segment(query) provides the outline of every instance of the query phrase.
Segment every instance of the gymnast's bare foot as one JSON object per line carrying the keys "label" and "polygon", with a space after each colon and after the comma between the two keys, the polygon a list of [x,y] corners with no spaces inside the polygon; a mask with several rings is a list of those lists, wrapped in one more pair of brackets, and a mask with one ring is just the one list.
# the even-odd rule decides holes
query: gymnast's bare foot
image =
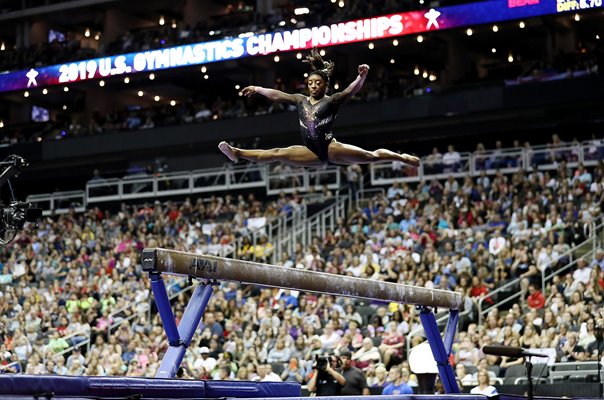
{"label": "gymnast's bare foot", "polygon": [[404,162],[409,165],[413,167],[418,168],[420,165],[420,159],[417,157],[405,153],[400,155],[406,160]]}
{"label": "gymnast's bare foot", "polygon": [[235,149],[231,146],[225,141],[223,141],[219,143],[218,147],[222,153],[226,155],[231,161],[236,162],[238,161],[238,157],[236,156]]}

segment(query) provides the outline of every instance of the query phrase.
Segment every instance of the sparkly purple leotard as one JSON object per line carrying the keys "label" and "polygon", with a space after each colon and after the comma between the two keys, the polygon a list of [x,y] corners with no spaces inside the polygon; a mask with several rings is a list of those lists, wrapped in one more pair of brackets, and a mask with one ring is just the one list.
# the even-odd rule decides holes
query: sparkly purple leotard
{"label": "sparkly purple leotard", "polygon": [[305,96],[299,96],[296,102],[299,118],[300,132],[305,146],[314,153],[323,162],[328,162],[328,147],[333,138],[331,128],[337,114],[340,104],[335,102],[331,97],[325,97],[313,105],[310,102],[310,98]]}

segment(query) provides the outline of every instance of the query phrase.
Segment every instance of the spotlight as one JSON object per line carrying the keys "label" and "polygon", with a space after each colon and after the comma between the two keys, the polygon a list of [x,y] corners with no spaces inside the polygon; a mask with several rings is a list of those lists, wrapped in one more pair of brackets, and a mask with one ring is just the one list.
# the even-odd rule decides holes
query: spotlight
{"label": "spotlight", "polygon": [[280,61],[280,57],[277,55],[275,56],[274,57],[274,62],[278,62]]}
{"label": "spotlight", "polygon": [[525,25],[524,21],[520,21],[519,23],[519,27],[522,29],[524,29],[526,27],[526,23]]}
{"label": "spotlight", "polygon": [[4,123],[3,120],[0,120],[0,128],[3,128],[4,127]]}
{"label": "spotlight", "polygon": [[3,41],[0,45],[0,51],[4,51],[6,48],[5,44]]}
{"label": "spotlight", "polygon": [[297,59],[301,59],[302,58],[302,54],[301,53],[297,53],[296,56]]}
{"label": "spotlight", "polygon": [[64,92],[69,92],[69,87],[66,86],[63,88]]}
{"label": "spotlight", "polygon": [[397,39],[394,39],[392,43],[395,47],[399,45],[399,43]]}
{"label": "spotlight", "polygon": [[86,28],[84,35],[84,36],[88,38],[89,36],[90,38],[91,33],[89,28]]}
{"label": "spotlight", "polygon": [[300,7],[302,8],[297,8],[294,10],[294,14],[296,15],[300,15],[307,14],[311,11],[306,7]]}
{"label": "spotlight", "polygon": [[336,82],[334,85],[334,89],[337,90],[338,90],[340,86],[339,87],[339,83]]}
{"label": "spotlight", "polygon": [[209,79],[209,75],[205,74],[203,78],[206,80]]}
{"label": "spotlight", "polygon": [[575,14],[574,19],[576,22],[579,22],[581,19],[579,15],[580,14]]}
{"label": "spotlight", "polygon": [[45,87],[42,91],[43,96],[44,95],[48,94],[48,91]]}
{"label": "spotlight", "polygon": [[176,105],[176,101],[175,100],[171,100],[170,103],[171,106],[175,106]]}
{"label": "spotlight", "polygon": [[372,42],[368,44],[368,48],[371,50],[373,50],[375,46],[374,45]]}
{"label": "spotlight", "polygon": [[171,25],[172,29],[176,29],[177,27],[177,25],[176,20],[172,20],[172,24]]}
{"label": "spotlight", "polygon": [[466,32],[467,36],[472,36],[473,34],[473,30],[470,28],[468,28]]}
{"label": "spotlight", "polygon": [[151,80],[154,80],[155,78],[155,74],[153,73],[152,72],[149,76],[150,81]]}
{"label": "spotlight", "polygon": [[492,53],[496,53],[497,49],[496,51],[496,48],[493,47],[491,50]]}
{"label": "spotlight", "polygon": [[321,56],[325,56],[326,54],[325,50],[323,49],[322,48],[319,52],[319,53]]}
{"label": "spotlight", "polygon": [[436,75],[432,74],[429,75],[429,80],[431,81],[435,81],[437,79]]}
{"label": "spotlight", "polygon": [[414,75],[416,75],[416,76],[420,74],[420,71],[418,66],[417,65],[414,69]]}
{"label": "spotlight", "polygon": [[390,63],[393,64],[395,63],[395,60],[394,59],[390,59]]}
{"label": "spotlight", "polygon": [[25,91],[23,95],[24,95],[25,98],[28,98],[30,95],[31,94],[27,91]]}
{"label": "spotlight", "polygon": [[103,80],[99,81],[99,85],[100,87],[104,87],[105,86],[105,82],[106,81]]}
{"label": "spotlight", "polygon": [[138,91],[137,95],[139,96],[137,97],[143,97],[144,93],[143,91]]}
{"label": "spotlight", "polygon": [[156,95],[154,98],[154,101],[159,102],[160,98],[161,97]]}
{"label": "spotlight", "polygon": [[236,84],[238,85],[235,85],[235,89],[238,90],[240,89],[240,85]]}
{"label": "spotlight", "polygon": [[101,40],[100,39],[100,33],[96,33],[94,39],[97,41]]}
{"label": "spotlight", "polygon": [[206,73],[207,72],[207,68],[204,66],[201,67],[201,72],[204,73]]}
{"label": "spotlight", "polygon": [[416,39],[418,43],[422,43],[424,40],[423,36],[422,35],[418,35]]}
{"label": "spotlight", "polygon": [[596,35],[596,40],[599,40],[600,38],[600,36],[598,35]]}
{"label": "spotlight", "polygon": [[63,105],[62,108],[64,111],[67,110],[67,105]]}
{"label": "spotlight", "polygon": [[306,78],[309,76],[308,73],[304,73],[303,77],[304,76]]}
{"label": "spotlight", "polygon": [[428,78],[428,74],[427,71],[424,71],[422,74],[422,77],[425,78],[423,79]]}
{"label": "spotlight", "polygon": [[127,84],[130,82],[130,78],[129,77],[125,77],[124,79],[124,83]]}
{"label": "spotlight", "polygon": [[163,14],[161,17],[160,15],[159,21],[159,25],[162,26],[165,24],[165,20]]}
{"label": "spotlight", "polygon": [[494,32],[498,32],[499,30],[499,29],[497,25],[493,25],[492,30]]}
{"label": "spotlight", "polygon": [[341,8],[343,8],[345,5],[344,1],[342,0],[340,2],[339,0],[338,6]]}
{"label": "spotlight", "polygon": [[508,57],[508,62],[510,63],[514,62],[514,58],[512,54],[510,53]]}

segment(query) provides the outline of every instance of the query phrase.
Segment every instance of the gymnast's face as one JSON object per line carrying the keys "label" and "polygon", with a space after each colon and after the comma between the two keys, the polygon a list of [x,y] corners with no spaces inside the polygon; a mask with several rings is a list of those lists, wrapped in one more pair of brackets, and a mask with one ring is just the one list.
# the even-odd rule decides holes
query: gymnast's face
{"label": "gymnast's face", "polygon": [[320,99],[324,97],[326,92],[327,84],[325,80],[320,75],[316,74],[311,74],[308,79],[308,86],[309,92],[311,97],[315,99]]}

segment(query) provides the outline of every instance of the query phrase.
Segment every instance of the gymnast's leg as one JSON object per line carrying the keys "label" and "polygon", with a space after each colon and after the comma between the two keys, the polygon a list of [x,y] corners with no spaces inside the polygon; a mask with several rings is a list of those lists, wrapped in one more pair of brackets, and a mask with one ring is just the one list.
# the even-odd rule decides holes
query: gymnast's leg
{"label": "gymnast's leg", "polygon": [[365,150],[359,147],[339,142],[337,142],[334,138],[329,145],[328,152],[329,161],[336,164],[353,164],[357,163],[362,164],[384,161],[399,161],[416,168],[420,166],[420,161],[417,157],[406,154],[401,154],[385,149],[380,149],[373,151]]}
{"label": "gymnast's leg", "polygon": [[316,167],[324,165],[315,154],[307,148],[303,146],[292,146],[285,148],[275,148],[266,150],[252,149],[242,149],[234,147],[223,141],[218,146],[221,151],[232,161],[236,162],[240,158],[258,163],[262,163],[281,162],[292,166],[307,167]]}

